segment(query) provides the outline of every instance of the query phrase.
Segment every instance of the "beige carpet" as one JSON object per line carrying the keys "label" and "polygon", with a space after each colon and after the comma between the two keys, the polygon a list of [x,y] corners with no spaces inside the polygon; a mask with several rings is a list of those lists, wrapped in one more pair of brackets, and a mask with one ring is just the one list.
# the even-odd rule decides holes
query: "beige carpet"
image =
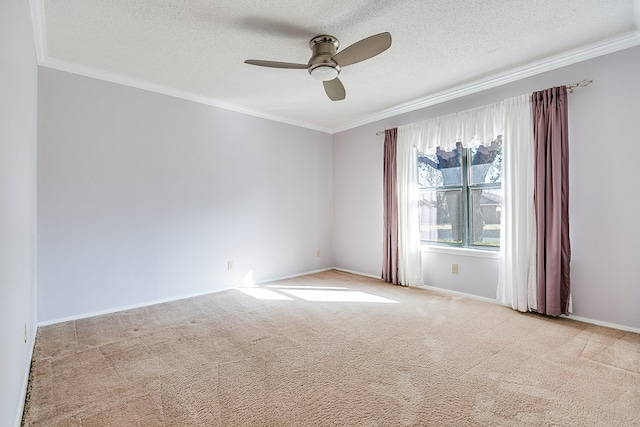
{"label": "beige carpet", "polygon": [[420,425],[449,426],[481,425],[486,426],[640,426],[640,335],[567,320],[522,314],[496,305],[419,289],[392,286],[377,280],[333,271],[267,284],[247,291],[230,290],[206,296],[44,327],[38,331],[23,425],[31,426],[299,426],[323,425],[386,426]]}

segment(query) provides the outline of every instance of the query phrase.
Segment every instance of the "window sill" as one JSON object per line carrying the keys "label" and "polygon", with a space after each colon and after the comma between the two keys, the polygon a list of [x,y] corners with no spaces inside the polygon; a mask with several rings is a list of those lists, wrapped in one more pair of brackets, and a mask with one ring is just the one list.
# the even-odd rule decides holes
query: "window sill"
{"label": "window sill", "polygon": [[420,247],[421,252],[437,253],[461,256],[476,257],[481,258],[500,259],[501,255],[501,251],[485,250],[466,248],[449,247],[443,246],[429,245],[422,244]]}

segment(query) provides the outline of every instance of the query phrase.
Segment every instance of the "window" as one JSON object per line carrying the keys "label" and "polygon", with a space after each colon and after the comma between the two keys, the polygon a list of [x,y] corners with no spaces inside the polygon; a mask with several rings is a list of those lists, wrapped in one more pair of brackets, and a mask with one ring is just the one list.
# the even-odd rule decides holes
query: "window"
{"label": "window", "polygon": [[418,153],[419,188],[420,240],[424,243],[476,248],[483,249],[498,248],[500,244],[500,213],[502,170],[502,136],[498,137],[488,145],[482,145],[476,148],[464,148],[460,142],[452,151],[437,150],[434,154],[427,155]]}

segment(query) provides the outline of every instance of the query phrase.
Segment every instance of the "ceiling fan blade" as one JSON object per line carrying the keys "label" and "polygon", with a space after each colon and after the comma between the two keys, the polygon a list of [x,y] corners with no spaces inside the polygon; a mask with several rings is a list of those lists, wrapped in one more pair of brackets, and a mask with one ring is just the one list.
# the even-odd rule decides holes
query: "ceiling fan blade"
{"label": "ceiling fan blade", "polygon": [[327,81],[323,81],[323,85],[326,93],[329,98],[333,101],[345,100],[346,93],[343,85],[339,79],[335,77],[335,79]]}
{"label": "ceiling fan blade", "polygon": [[307,64],[301,64],[275,61],[257,60],[250,59],[243,62],[250,65],[275,68],[294,69],[305,69],[309,68]]}
{"label": "ceiling fan blade", "polygon": [[361,40],[351,45],[337,53],[332,59],[342,67],[360,62],[375,56],[387,50],[391,45],[392,39],[389,32],[384,32]]}

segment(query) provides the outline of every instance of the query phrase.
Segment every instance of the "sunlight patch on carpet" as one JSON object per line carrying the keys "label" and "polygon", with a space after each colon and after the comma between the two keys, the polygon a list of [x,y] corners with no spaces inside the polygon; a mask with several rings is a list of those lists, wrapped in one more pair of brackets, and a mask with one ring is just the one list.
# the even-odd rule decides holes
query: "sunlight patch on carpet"
{"label": "sunlight patch on carpet", "polygon": [[266,286],[270,288],[281,289],[309,289],[330,290],[348,290],[348,288],[344,287],[337,287],[315,286],[297,286],[277,285],[268,285]]}
{"label": "sunlight patch on carpet", "polygon": [[238,288],[238,290],[244,293],[257,299],[264,300],[293,300],[289,297],[276,292],[274,292],[268,289],[255,287],[248,287],[246,288]]}
{"label": "sunlight patch on carpet", "polygon": [[281,300],[285,301],[290,300],[299,299],[311,302],[345,302],[368,303],[380,303],[395,304],[399,302],[397,301],[360,291],[353,291],[346,287],[301,286],[273,285],[267,285],[267,287],[251,286],[236,288],[240,291],[259,300]]}
{"label": "sunlight patch on carpet", "polygon": [[383,303],[398,303],[392,300],[367,293],[358,291],[341,291],[331,290],[309,289],[281,289],[281,291],[307,301],[322,302],[360,302]]}

